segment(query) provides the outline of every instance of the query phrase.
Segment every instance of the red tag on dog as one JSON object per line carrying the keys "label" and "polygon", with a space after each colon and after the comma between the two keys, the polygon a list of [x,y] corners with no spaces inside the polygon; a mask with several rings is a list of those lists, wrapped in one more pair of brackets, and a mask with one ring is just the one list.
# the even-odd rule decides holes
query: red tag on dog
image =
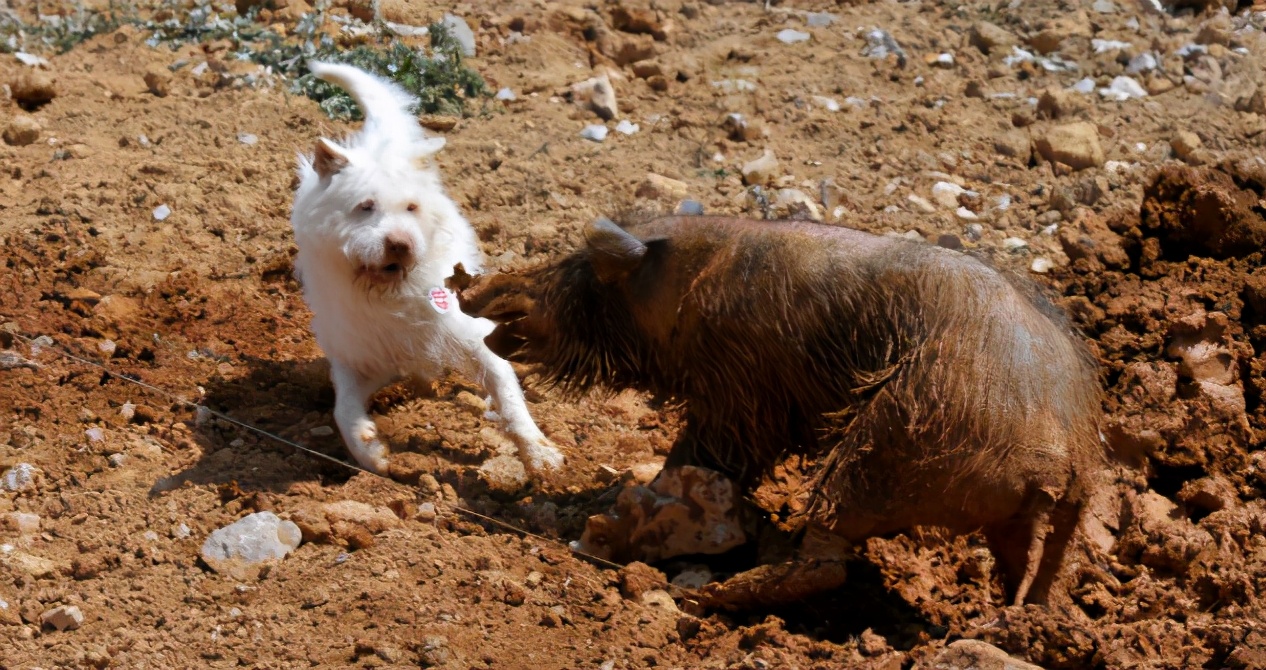
{"label": "red tag on dog", "polygon": [[429,289],[428,299],[431,306],[440,314],[447,313],[455,303],[455,294],[445,288],[439,287]]}

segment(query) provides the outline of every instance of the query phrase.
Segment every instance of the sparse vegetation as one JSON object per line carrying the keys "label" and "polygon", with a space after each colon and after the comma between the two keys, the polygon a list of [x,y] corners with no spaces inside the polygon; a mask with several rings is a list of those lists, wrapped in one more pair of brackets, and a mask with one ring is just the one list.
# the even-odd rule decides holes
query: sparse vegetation
{"label": "sparse vegetation", "polygon": [[15,15],[0,15],[0,52],[45,51],[64,53],[90,38],[131,25],[149,33],[147,43],[156,48],[165,45],[172,48],[219,40],[232,41],[234,58],[262,65],[267,72],[291,80],[290,91],[316,99],[325,113],[335,119],[360,119],[362,115],[349,94],[310,75],[305,65],[310,58],[350,63],[395,80],[419,99],[418,113],[467,115],[469,101],[488,97],[489,92],[481,75],[464,64],[460,45],[442,24],[427,26],[431,42],[429,53],[402,43],[385,25],[366,26],[372,44],[362,44],[345,50],[332,37],[320,30],[326,18],[320,8],[302,17],[286,37],[260,24],[254,10],[243,15],[218,10],[213,3],[204,0],[188,10],[171,3],[149,18],[142,18],[131,4],[98,12],[83,9],[70,16],[52,17],[33,25],[21,22]]}

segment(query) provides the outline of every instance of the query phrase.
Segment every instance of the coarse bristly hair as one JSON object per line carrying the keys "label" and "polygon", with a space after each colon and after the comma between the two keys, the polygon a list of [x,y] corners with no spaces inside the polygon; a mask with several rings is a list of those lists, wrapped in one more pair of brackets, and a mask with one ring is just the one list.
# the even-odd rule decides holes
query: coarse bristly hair
{"label": "coarse bristly hair", "polygon": [[433,299],[456,264],[478,271],[483,260],[474,231],[444,190],[432,157],[446,144],[443,138],[428,136],[411,112],[416,101],[395,83],[349,65],[313,62],[308,66],[316,76],[345,88],[365,112],[364,126],[341,142],[318,139],[313,153],[298,157],[299,175],[291,221],[299,251],[294,264],[314,320],[311,328],[330,362],[336,393],[335,419],[349,447],[363,465],[381,473],[386,470],[386,451],[364,409],[368,395],[400,375],[433,379],[452,368],[487,388],[529,468],[556,467],[563,460],[532,421],[511,366],[488,350],[482,339],[493,330],[492,322],[468,316],[457,309],[436,308]]}
{"label": "coarse bristly hair", "polygon": [[588,246],[553,264],[463,292],[463,308],[501,323],[488,341],[514,360],[541,365],[547,378],[575,393],[599,386],[674,396],[684,402],[686,423],[673,453],[721,470],[750,485],[784,455],[803,454],[819,462],[809,512],[851,538],[899,530],[915,523],[965,529],[998,524],[1049,502],[1073,517],[1084,497],[1084,479],[1105,462],[1098,430],[1101,398],[1096,366],[1084,343],[1040,292],[959,252],[840,227],[713,217],[665,217],[640,223],[592,227]]}

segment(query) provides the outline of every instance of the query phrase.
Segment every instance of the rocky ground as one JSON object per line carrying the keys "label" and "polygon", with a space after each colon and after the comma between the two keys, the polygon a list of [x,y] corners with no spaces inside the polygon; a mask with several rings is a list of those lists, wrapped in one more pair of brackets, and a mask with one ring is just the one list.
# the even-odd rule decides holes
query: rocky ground
{"label": "rocky ground", "polygon": [[[543,388],[528,392],[538,421],[569,455],[559,479],[519,489],[491,479],[479,466],[504,448],[475,386],[456,378],[425,389],[398,384],[375,397],[376,412],[397,453],[390,480],[352,471],[183,403],[188,400],[339,459],[347,458],[331,419],[332,392],[292,270],[288,220],[295,153],[349,128],[249,59],[232,37],[174,47],[136,24],[109,29],[60,53],[29,34],[15,35],[0,58],[0,240],[0,667],[95,667],[812,668],[999,667],[1006,654],[1046,668],[1266,667],[1266,457],[1259,437],[1266,428],[1266,275],[1260,269],[1265,232],[1266,16],[1244,2],[911,2],[746,2],[667,0],[462,3],[332,0],[317,17],[303,0],[273,0],[258,19],[286,36],[307,20],[345,46],[374,39],[358,19],[388,21],[403,33],[452,13],[472,28],[474,68],[497,96],[475,101],[464,116],[428,119],[449,141],[438,159],[450,191],[477,230],[493,267],[517,268],[573,249],[585,221],[635,205],[671,209],[690,198],[712,213],[805,217],[974,250],[1035,277],[1057,294],[1097,349],[1107,393],[1105,435],[1126,461],[1087,519],[1066,602],[1051,608],[1002,606],[982,539],[917,532],[859,546],[844,586],[785,610],[721,614],[696,607],[689,586],[755,565],[751,549],[618,569],[572,556],[565,546],[626,487],[650,477],[673,439],[678,417],[633,394],[568,402]],[[244,517],[281,527],[286,558],[250,570],[202,556],[209,535]],[[27,26],[74,19],[73,6],[9,3]],[[184,16],[180,3],[140,4],[140,18]],[[575,84],[605,75],[612,97]],[[60,356],[59,348],[110,370]]]}

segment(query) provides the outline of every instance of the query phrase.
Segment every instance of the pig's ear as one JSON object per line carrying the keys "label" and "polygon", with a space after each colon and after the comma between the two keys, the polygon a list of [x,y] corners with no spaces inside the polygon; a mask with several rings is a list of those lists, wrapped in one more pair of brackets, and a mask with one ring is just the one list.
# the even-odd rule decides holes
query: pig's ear
{"label": "pig's ear", "polygon": [[601,217],[584,227],[585,238],[591,253],[591,262],[600,281],[609,282],[629,273],[640,263],[647,250],[646,245],[605,217]]}
{"label": "pig's ear", "polygon": [[324,138],[317,139],[311,166],[321,178],[326,178],[338,172],[350,164],[350,159],[344,150],[333,142]]}

